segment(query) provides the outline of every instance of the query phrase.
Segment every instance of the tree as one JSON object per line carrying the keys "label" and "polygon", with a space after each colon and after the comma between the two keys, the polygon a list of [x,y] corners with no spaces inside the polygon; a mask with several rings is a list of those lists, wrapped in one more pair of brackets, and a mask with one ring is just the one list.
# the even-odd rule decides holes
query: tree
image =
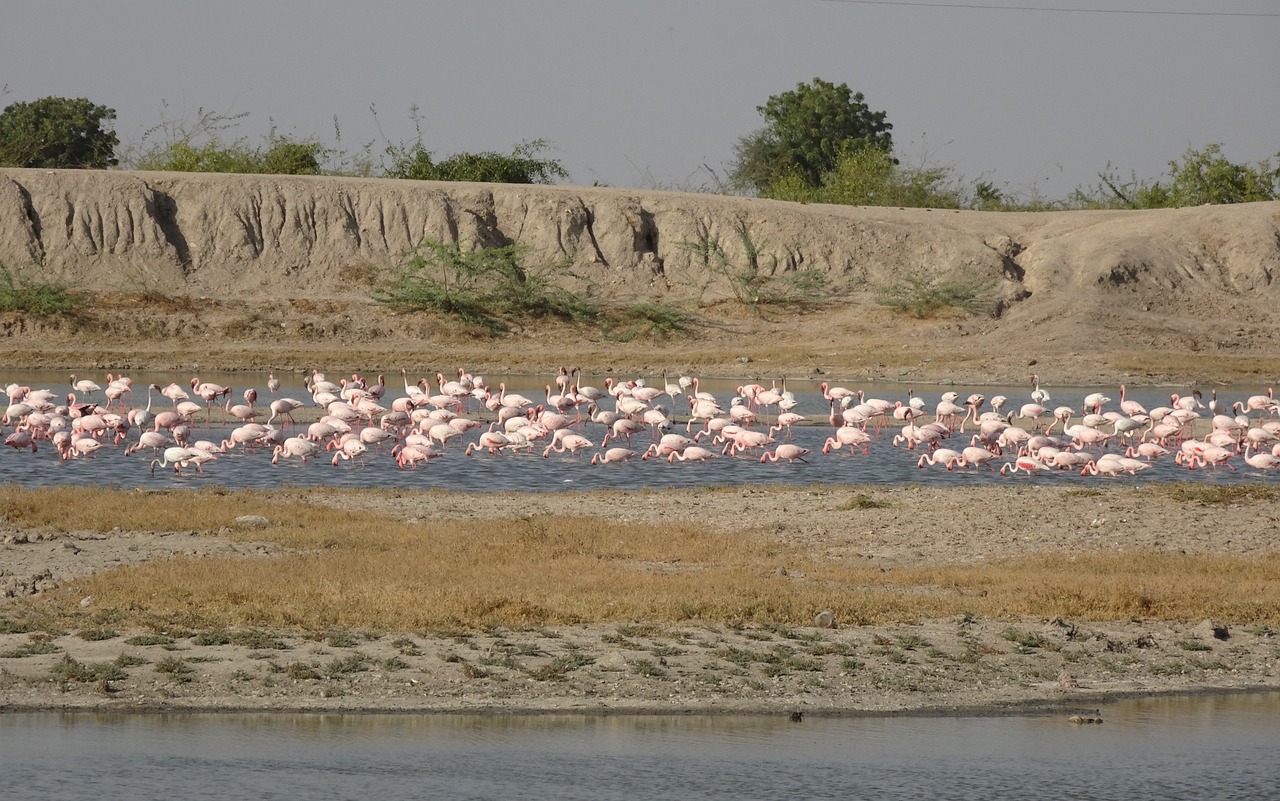
{"label": "tree", "polygon": [[1230,162],[1222,154],[1221,144],[1210,144],[1200,151],[1190,148],[1185,153],[1181,164],[1175,161],[1169,162],[1172,181],[1169,189],[1170,205],[1177,206],[1236,203],[1275,200],[1280,194],[1280,166],[1273,167],[1269,160],[1264,160],[1256,168]]}
{"label": "tree", "polygon": [[731,177],[740,189],[768,196],[776,183],[790,175],[812,189],[821,186],[824,176],[836,169],[843,155],[872,147],[886,153],[892,152],[891,124],[885,120],[886,112],[872,112],[861,93],[855,93],[845,84],[835,85],[815,77],[809,84],[799,83],[795,90],[772,96],[757,109],[767,122],[765,127],[739,140],[736,149],[737,161],[731,168]]}
{"label": "tree", "polygon": [[0,165],[18,167],[103,169],[118,163],[115,153],[119,140],[110,124],[115,118],[116,110],[94,104],[84,98],[75,99],[48,97],[28,103],[15,103],[8,106],[0,114]]}

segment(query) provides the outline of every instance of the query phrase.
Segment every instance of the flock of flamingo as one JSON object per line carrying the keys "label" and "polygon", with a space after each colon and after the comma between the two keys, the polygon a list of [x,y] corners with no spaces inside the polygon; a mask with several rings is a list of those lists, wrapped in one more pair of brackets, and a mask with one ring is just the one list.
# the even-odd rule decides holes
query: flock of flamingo
{"label": "flock of flamingo", "polygon": [[[1078,405],[1054,405],[1035,375],[1023,404],[1001,395],[943,393],[932,408],[914,392],[897,401],[867,397],[863,391],[822,383],[826,415],[798,414],[796,395],[777,383],[741,385],[726,405],[688,376],[651,386],[642,379],[618,381],[606,377],[601,388],[582,384],[579,371],[561,368],[541,397],[529,398],[460,369],[413,382],[402,369],[403,392],[390,390],[383,375],[369,382],[357,374],[332,382],[317,370],[305,377],[306,401],[283,396],[274,374],[266,382],[272,398],[260,408],[255,388],[236,395],[232,388],[192,377],[187,383],[148,384],[143,405],[130,377],[108,374],[104,384],[70,375],[71,392],[8,384],[9,403],[0,426],[6,447],[35,454],[46,442],[61,460],[91,459],[103,447],[123,448],[124,455],[146,453],[152,474],[157,468],[203,472],[208,463],[237,454],[270,454],[272,465],[288,459],[364,465],[380,455],[407,469],[450,454],[493,457],[517,455],[586,459],[594,466],[652,459],[695,463],[717,458],[748,458],[764,462],[806,461],[814,452],[791,442],[793,426],[831,426],[820,452],[867,456],[878,437],[908,452],[920,468],[935,464],[948,470],[986,469],[1008,474],[1071,470],[1087,475],[1135,475],[1166,457],[1185,468],[1234,469],[1237,458],[1256,471],[1280,468],[1280,403],[1272,391],[1230,404],[1199,394],[1170,396],[1169,404],[1149,409],[1129,398],[1121,384],[1116,403],[1103,392],[1088,393]],[[226,438],[199,439],[201,425],[213,432],[216,419]],[[316,421],[297,423],[293,414],[309,410]]]}

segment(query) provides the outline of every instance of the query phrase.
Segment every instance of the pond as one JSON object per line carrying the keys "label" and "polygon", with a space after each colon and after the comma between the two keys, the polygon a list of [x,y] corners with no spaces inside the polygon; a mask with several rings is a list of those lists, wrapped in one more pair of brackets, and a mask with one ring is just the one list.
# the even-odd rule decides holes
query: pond
{"label": "pond", "polygon": [[795,723],[782,716],[506,716],[430,715],[0,713],[0,773],[26,797],[95,801],[102,798],[155,799],[433,798],[662,799],[822,798],[1075,799],[1130,801],[1194,799],[1258,799],[1275,797],[1280,770],[1274,751],[1280,739],[1280,693],[1135,699],[1106,704],[1097,711],[1103,724],[1074,725],[1063,714],[990,717],[807,717]]}
{"label": "pond", "polygon": [[[436,447],[441,455],[402,469],[390,453],[395,439],[352,460],[335,459],[335,451],[323,451],[305,462],[295,457],[273,462],[271,449],[233,447],[202,466],[186,465],[176,472],[159,459],[164,451],[147,449],[126,456],[127,447],[139,440],[140,430],[132,429],[118,445],[109,438],[90,457],[63,459],[49,441],[35,441],[36,451],[0,448],[0,481],[23,486],[77,485],[158,488],[216,486],[243,488],[323,485],[341,487],[430,488],[469,491],[510,490],[544,491],[792,484],[880,485],[914,483],[953,486],[1003,481],[1069,483],[1180,481],[1223,482],[1275,481],[1280,472],[1250,468],[1237,454],[1224,467],[1189,470],[1174,463],[1173,455],[1158,458],[1136,476],[1081,476],[1078,469],[1002,477],[996,469],[945,469],[942,464],[917,466],[926,449],[892,444],[901,422],[882,428],[871,422],[866,453],[845,446],[826,454],[821,451],[835,432],[828,420],[833,407],[816,381],[791,381],[796,413],[806,420],[773,433],[776,443],[729,458],[705,436],[697,445],[709,447],[717,456],[701,462],[632,458],[624,462],[592,465],[610,428],[568,410],[574,432],[586,437],[592,445],[575,453],[542,455],[550,439],[535,440],[528,450],[466,455],[466,448],[492,425],[495,414],[470,401],[463,414],[483,424]],[[265,405],[273,398],[288,396],[305,403],[294,426],[280,416],[274,421],[288,437],[303,433],[322,413],[296,375],[274,395],[267,387],[265,375],[209,374],[201,379],[233,387],[230,403],[243,405],[242,390],[252,387],[258,394],[262,422],[271,416]],[[1031,402],[1030,387],[912,387],[901,384],[862,385],[865,395],[906,404],[912,391],[926,401],[927,421],[944,391],[957,391],[960,404],[972,393],[1008,396],[1005,413]],[[193,414],[191,438],[221,445],[240,422],[225,412],[221,398],[212,410]],[[125,399],[133,409],[147,404],[147,385],[188,385],[190,375],[139,374]],[[31,373],[0,376],[5,383],[48,388],[63,396],[73,390],[66,374]],[[549,377],[511,376],[491,381],[545,405]],[[663,395],[649,405],[661,405],[675,421],[670,432],[688,435],[689,401]],[[1054,388],[1046,407],[1068,404],[1078,411],[1092,387]],[[1139,388],[1126,397],[1150,407],[1167,404],[1178,388]],[[705,381],[699,387],[715,396],[723,410],[730,410],[739,381]],[[808,450],[801,460],[760,461],[781,442]],[[957,430],[938,445],[959,451],[971,443],[972,422],[963,435]],[[1241,401],[1266,389],[1258,387],[1234,387],[1218,393],[1226,401]],[[390,408],[393,400],[408,394],[400,376],[389,384],[380,405]],[[629,448],[640,453],[658,436],[650,428],[632,436]],[[775,406],[759,412],[752,429],[765,430],[779,412]],[[171,401],[151,392],[152,412],[173,409]],[[1117,436],[1095,451],[1124,452],[1124,442]],[[1103,411],[1118,409],[1118,387],[1104,406]],[[989,463],[997,468],[1015,458],[1007,454]],[[1014,423],[1031,429],[1036,422],[1028,419]],[[611,409],[615,400],[607,397],[600,406]],[[608,446],[629,446],[626,440],[614,440]],[[89,396],[101,403],[101,392]],[[105,376],[94,376],[105,387]]]}

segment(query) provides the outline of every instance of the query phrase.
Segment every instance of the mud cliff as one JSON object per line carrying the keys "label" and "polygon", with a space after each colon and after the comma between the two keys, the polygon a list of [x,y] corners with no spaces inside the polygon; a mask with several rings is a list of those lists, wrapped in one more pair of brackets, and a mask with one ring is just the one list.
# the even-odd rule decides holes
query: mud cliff
{"label": "mud cliff", "polygon": [[[251,303],[298,298],[368,304],[370,282],[424,238],[474,245],[520,244],[535,261],[557,267],[563,285],[603,301],[665,300],[704,309],[765,286],[817,285],[829,317],[860,310],[862,319],[878,315],[873,291],[912,274],[985,286],[996,315],[938,329],[939,335],[978,334],[999,342],[1034,336],[1048,352],[1122,348],[1185,349],[1238,353],[1274,352],[1280,302],[1280,203],[1149,211],[1009,213],[805,205],[710,195],[579,187],[458,184],[351,178],[0,169],[0,262],[16,275],[40,275],[92,293],[149,293]],[[879,321],[919,336],[921,323],[881,317]]]}

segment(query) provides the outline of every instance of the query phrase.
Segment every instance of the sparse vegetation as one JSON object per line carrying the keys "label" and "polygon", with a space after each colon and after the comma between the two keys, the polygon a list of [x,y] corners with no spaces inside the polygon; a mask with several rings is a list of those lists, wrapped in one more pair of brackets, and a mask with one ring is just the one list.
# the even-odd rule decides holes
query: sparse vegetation
{"label": "sparse vegetation", "polygon": [[17,312],[43,318],[58,315],[66,315],[75,311],[83,300],[82,294],[73,292],[60,282],[17,275],[6,266],[0,262],[0,312]]}
{"label": "sparse vegetation", "polygon": [[398,312],[429,311],[450,315],[493,333],[509,331],[513,320],[549,318],[575,322],[589,322],[599,318],[599,310],[553,282],[555,274],[564,272],[566,265],[529,266],[524,250],[514,245],[468,249],[459,244],[425,239],[393,270],[389,282],[373,291],[374,300]]}
{"label": "sparse vegetation", "polygon": [[[745,220],[739,218],[731,253],[710,230],[702,227],[698,240],[680,243],[681,248],[690,253],[709,274],[724,281],[737,301],[754,309],[762,305],[789,305],[815,302],[822,297],[826,279],[821,271],[811,268],[801,268],[793,250],[784,248],[781,253],[753,234]],[[701,289],[703,294],[708,287],[704,285]]]}
{"label": "sparse vegetation", "polygon": [[876,291],[876,303],[896,312],[909,315],[917,319],[929,319],[958,312],[968,315],[981,314],[991,314],[993,307],[984,297],[990,288],[970,282],[953,280],[949,281],[919,273],[905,274],[892,284],[880,286]]}
{"label": "sparse vegetation", "polygon": [[838,506],[837,509],[841,511],[848,511],[860,509],[874,509],[887,508],[891,505],[886,501],[883,501],[865,493],[858,493]]}

